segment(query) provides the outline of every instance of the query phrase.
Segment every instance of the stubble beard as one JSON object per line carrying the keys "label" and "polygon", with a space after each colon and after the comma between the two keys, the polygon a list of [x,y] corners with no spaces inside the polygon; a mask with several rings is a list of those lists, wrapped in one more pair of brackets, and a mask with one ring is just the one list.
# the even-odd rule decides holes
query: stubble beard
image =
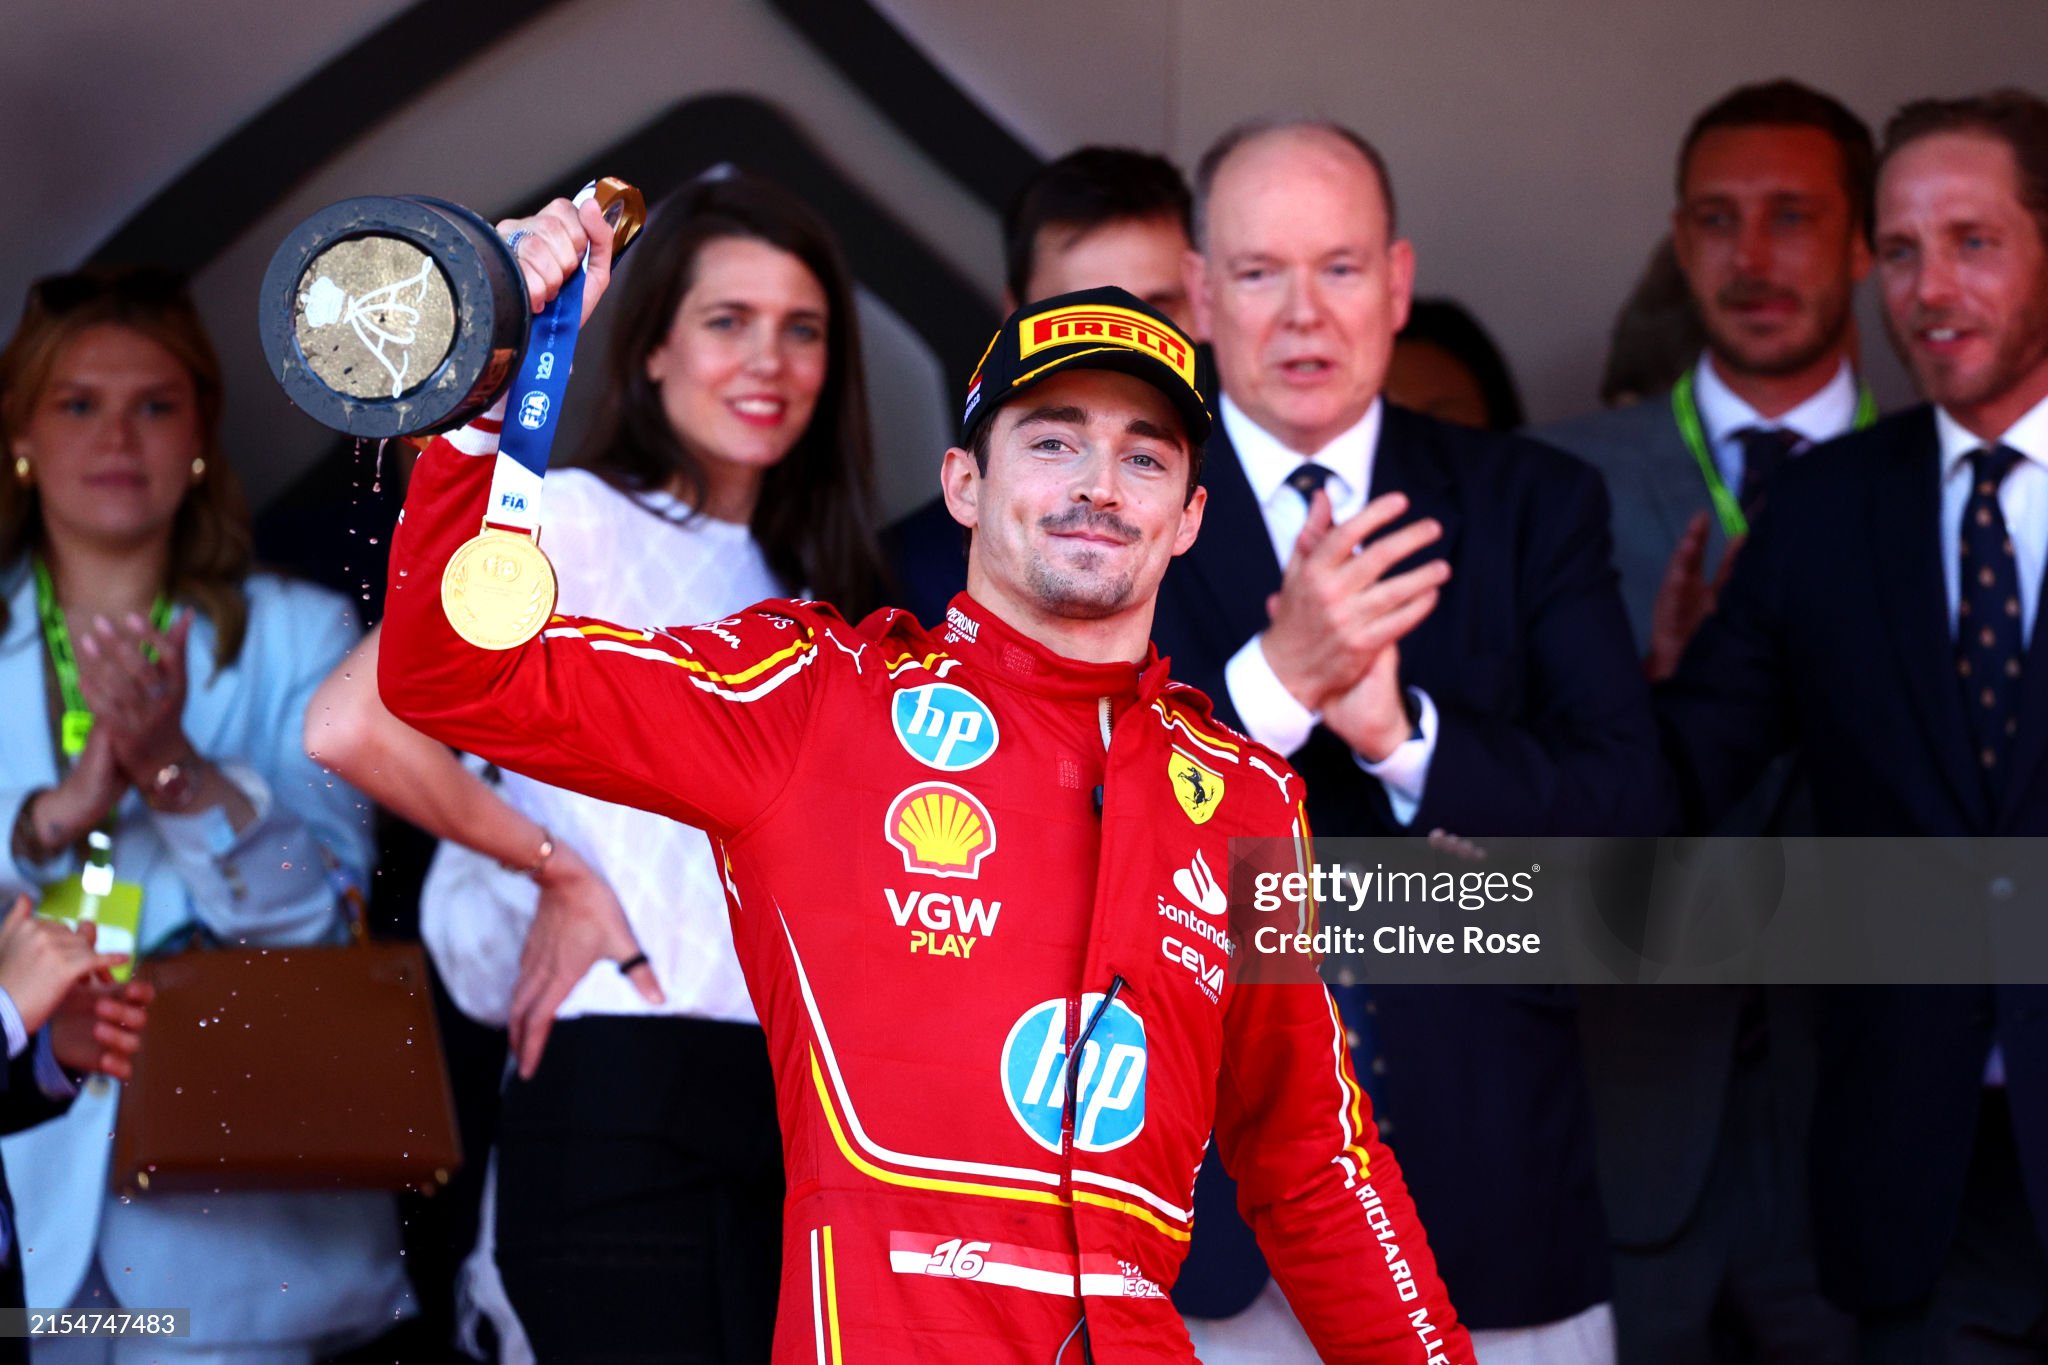
{"label": "stubble beard", "polygon": [[1071,570],[1057,569],[1043,557],[1033,559],[1026,579],[1034,600],[1051,615],[1076,619],[1100,619],[1117,613],[1128,605],[1135,587],[1135,570],[1111,577],[1091,571],[1107,556],[1101,551],[1086,551]]}
{"label": "stubble beard", "polygon": [[1854,289],[1845,287],[1814,300],[1801,316],[1814,318],[1814,325],[1805,336],[1759,343],[1741,336],[1736,328],[1724,327],[1714,310],[1701,310],[1701,320],[1713,352],[1731,371],[1766,379],[1798,374],[1841,349],[1851,315]]}
{"label": "stubble beard", "polygon": [[[1887,310],[1886,327],[1895,350],[1906,361],[1923,399],[1952,411],[1980,407],[1995,401],[2018,385],[2048,360],[2048,269],[2044,271],[2028,299],[1999,340],[1989,363],[1979,372],[1960,371],[1952,365],[1926,356],[1909,346]],[[1948,317],[1916,315],[1908,319],[1913,330],[1942,325]]]}
{"label": "stubble beard", "polygon": [[[1026,582],[1034,600],[1047,614],[1075,619],[1101,619],[1127,608],[1135,590],[1137,573],[1135,564],[1114,575],[1104,569],[1110,552],[1093,548],[1076,551],[1068,566],[1056,566],[1044,552],[1035,555],[1027,567]],[[1134,544],[1140,537],[1139,530],[1111,514],[1090,513],[1085,509],[1040,520],[1040,529],[1051,535],[1091,525]]]}

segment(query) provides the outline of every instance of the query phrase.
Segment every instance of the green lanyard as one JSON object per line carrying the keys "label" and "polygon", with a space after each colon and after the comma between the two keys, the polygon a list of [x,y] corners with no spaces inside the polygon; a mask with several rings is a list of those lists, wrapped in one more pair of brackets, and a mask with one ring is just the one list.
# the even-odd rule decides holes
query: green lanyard
{"label": "green lanyard", "polygon": [[[1747,519],[1735,494],[1728,489],[1711,454],[1696,402],[1694,372],[1687,369],[1672,389],[1673,413],[1683,440],[1698,465],[1724,534],[1730,540],[1746,536],[1749,528]],[[1853,419],[1853,429],[1860,431],[1872,425],[1878,418],[1876,401],[1870,387],[1859,382],[1859,393]]]}
{"label": "green lanyard", "polygon": [[[66,760],[74,762],[83,753],[93,725],[93,715],[83,696],[76,659],[63,610],[56,599],[53,582],[45,564],[38,558],[34,561],[37,607],[51,663],[56,674],[64,707],[60,724],[59,745]],[[151,610],[151,624],[160,633],[168,630],[172,619],[171,603],[160,593]]]}

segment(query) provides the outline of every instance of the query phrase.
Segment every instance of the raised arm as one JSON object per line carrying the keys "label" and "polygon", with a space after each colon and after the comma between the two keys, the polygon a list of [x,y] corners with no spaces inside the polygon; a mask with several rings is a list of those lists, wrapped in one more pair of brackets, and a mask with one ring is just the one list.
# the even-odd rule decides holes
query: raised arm
{"label": "raised arm", "polygon": [[[447,562],[483,524],[497,445],[494,423],[482,423],[434,443],[419,457],[392,549],[392,570],[377,673],[382,698],[393,714],[434,738],[556,786],[671,816],[719,835],[743,829],[783,787],[800,753],[825,615],[794,604],[698,628],[645,628],[557,616],[527,644],[503,651],[477,649],[454,632],[444,612],[440,585]],[[536,298],[550,297],[569,276],[586,244],[594,267],[608,246],[608,232],[593,208],[580,217],[560,201],[527,223],[548,240],[544,250],[528,244],[520,258]],[[595,270],[586,278],[586,308],[603,289]]]}

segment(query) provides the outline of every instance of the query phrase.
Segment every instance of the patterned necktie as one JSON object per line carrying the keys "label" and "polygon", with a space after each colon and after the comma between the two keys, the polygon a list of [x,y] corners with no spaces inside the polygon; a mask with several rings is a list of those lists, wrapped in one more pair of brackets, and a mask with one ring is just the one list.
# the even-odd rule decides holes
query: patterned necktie
{"label": "patterned necktie", "polygon": [[2015,554],[1996,493],[2021,456],[2011,449],[1996,446],[1970,454],[1972,484],[1960,526],[1960,590],[1957,609],[1956,664],[1970,733],[1989,794],[1995,806],[2002,794],[2018,727],[2023,648],[2021,610]]}
{"label": "patterned necktie", "polygon": [[1304,461],[1288,474],[1284,482],[1298,493],[1306,504],[1312,502],[1314,493],[1323,487],[1333,476],[1333,470],[1312,461]]}
{"label": "patterned necktie", "polygon": [[1737,499],[1745,512],[1753,511],[1761,501],[1778,469],[1803,442],[1804,438],[1789,429],[1750,426],[1733,433],[1743,450],[1743,470]]}

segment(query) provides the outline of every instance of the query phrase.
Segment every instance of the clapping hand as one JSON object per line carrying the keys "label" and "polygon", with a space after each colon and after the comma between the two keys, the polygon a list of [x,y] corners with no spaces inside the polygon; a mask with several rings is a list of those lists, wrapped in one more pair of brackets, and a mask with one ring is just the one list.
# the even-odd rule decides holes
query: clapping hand
{"label": "clapping hand", "polygon": [[1653,605],[1650,648],[1644,671],[1652,682],[1661,682],[1675,673],[1687,646],[1707,617],[1714,611],[1744,541],[1740,537],[1730,541],[1714,576],[1709,580],[1704,571],[1705,556],[1710,530],[1709,514],[1703,510],[1692,517],[1667,566]]}
{"label": "clapping hand", "polygon": [[186,757],[193,750],[181,727],[187,690],[186,647],[193,618],[189,609],[162,633],[137,614],[118,622],[99,616],[78,637],[79,686],[94,715],[94,739],[104,730],[113,760],[127,783],[147,786],[161,767]]}
{"label": "clapping hand", "polygon": [[1425,517],[1360,546],[1408,509],[1408,498],[1398,493],[1382,494],[1345,522],[1333,525],[1330,499],[1319,489],[1311,499],[1308,518],[1288,560],[1281,589],[1267,601],[1270,625],[1261,637],[1262,648],[1277,677],[1304,706],[1318,711],[1332,695],[1349,690],[1364,676],[1384,647],[1402,637],[1433,610],[1440,585],[1450,577],[1449,565],[1439,558],[1390,577],[1392,567],[1439,539],[1441,524]]}

